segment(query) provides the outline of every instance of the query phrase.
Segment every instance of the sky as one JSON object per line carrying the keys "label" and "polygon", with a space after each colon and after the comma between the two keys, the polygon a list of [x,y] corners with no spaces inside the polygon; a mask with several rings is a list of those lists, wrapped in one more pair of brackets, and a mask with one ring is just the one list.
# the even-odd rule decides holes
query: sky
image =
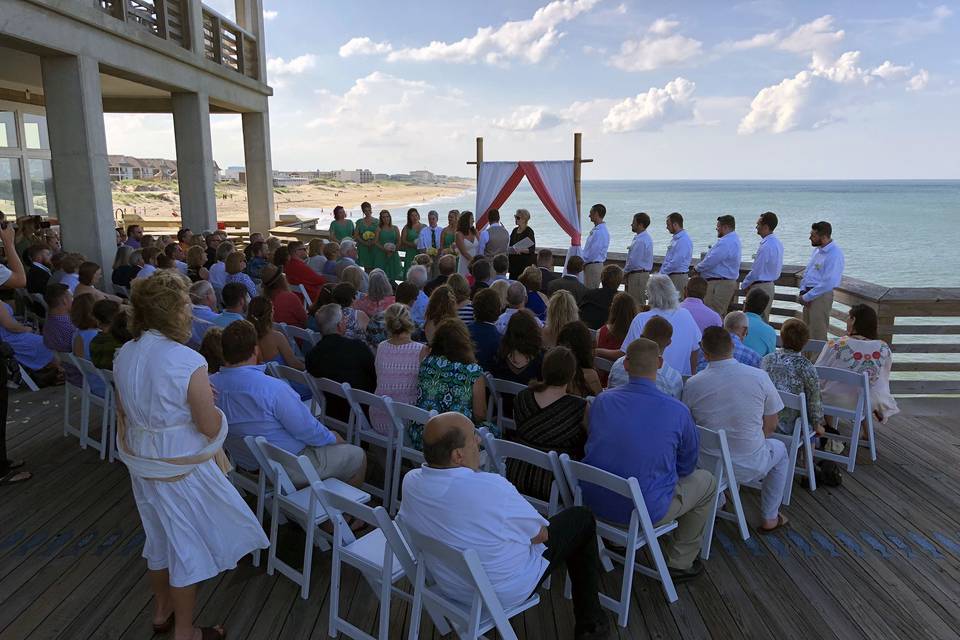
{"label": "sky", "polygon": [[[476,136],[484,136],[486,160],[543,160],[572,158],[574,132],[583,132],[583,155],[595,160],[584,167],[583,179],[887,179],[960,178],[960,48],[960,5],[917,2],[841,2],[750,0],[738,3],[703,1],[536,0],[319,2],[302,0],[264,0],[273,160],[274,169],[369,169],[390,174],[418,169],[471,177]],[[175,157],[170,115],[107,115],[109,153]],[[244,164],[239,116],[212,116],[213,155],[222,167]],[[205,0],[224,14],[232,15],[232,0]]]}

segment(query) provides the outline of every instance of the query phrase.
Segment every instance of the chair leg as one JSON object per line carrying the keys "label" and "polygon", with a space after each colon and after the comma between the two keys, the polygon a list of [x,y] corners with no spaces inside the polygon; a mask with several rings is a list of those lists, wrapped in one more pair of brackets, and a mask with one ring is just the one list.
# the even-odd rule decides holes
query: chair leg
{"label": "chair leg", "polygon": [[[268,575],[273,575],[276,562],[276,555],[278,540],[278,529],[280,517],[280,500],[275,489],[275,493],[272,502],[271,519],[270,544],[268,551],[267,570]],[[266,472],[262,468],[261,473]]]}
{"label": "chair leg", "polygon": [[733,485],[732,480],[728,490],[730,495],[730,499],[737,517],[738,527],[743,540],[749,539],[750,533],[746,520],[738,487]]}
{"label": "chair leg", "polygon": [[419,635],[423,603],[423,590],[425,582],[425,576],[422,558],[417,558],[417,570],[414,582],[414,591],[411,606],[408,635],[408,640],[419,640]]}
{"label": "chair leg", "polygon": [[676,602],[678,598],[670,573],[659,543],[659,539],[654,538],[654,540],[648,543],[652,557],[661,581],[663,589],[667,598],[670,603]]}
{"label": "chair leg", "polygon": [[338,636],[339,624],[339,602],[340,588],[341,562],[337,544],[335,544],[331,560],[330,596],[328,632],[330,637],[335,638]]}
{"label": "chair leg", "polygon": [[719,506],[719,502],[722,492],[718,484],[718,487],[706,525],[701,548],[701,558],[705,560],[709,559],[712,545],[713,534],[716,522],[717,513]]}
{"label": "chair leg", "polygon": [[848,473],[853,473],[855,469],[857,455],[859,448],[859,443],[862,419],[853,424],[851,430],[851,437],[848,449],[848,460],[847,469]]}
{"label": "chair leg", "polygon": [[81,398],[81,413],[80,436],[81,449],[86,449],[88,444],[89,426],[90,401],[85,388]]}
{"label": "chair leg", "polygon": [[302,599],[308,599],[309,595],[310,583],[314,545],[314,539],[317,526],[315,523],[315,514],[311,513],[307,520],[308,525],[306,535],[303,570],[301,576],[303,580],[301,592]]}
{"label": "chair leg", "polygon": [[379,598],[380,604],[378,640],[387,640],[389,636],[390,613],[391,605],[392,586],[391,577],[384,570],[380,577],[380,591]]}
{"label": "chair leg", "polygon": [[628,540],[624,556],[623,577],[620,598],[617,604],[617,616],[618,625],[622,627],[626,627],[628,620],[630,605],[630,601],[636,561],[636,554],[638,550],[636,545],[635,536],[631,536]]}
{"label": "chair leg", "polygon": [[69,384],[65,383],[64,386],[65,391],[64,404],[64,419],[63,423],[64,425],[63,432],[65,437],[69,435],[69,431],[71,427],[69,420],[70,392]]}

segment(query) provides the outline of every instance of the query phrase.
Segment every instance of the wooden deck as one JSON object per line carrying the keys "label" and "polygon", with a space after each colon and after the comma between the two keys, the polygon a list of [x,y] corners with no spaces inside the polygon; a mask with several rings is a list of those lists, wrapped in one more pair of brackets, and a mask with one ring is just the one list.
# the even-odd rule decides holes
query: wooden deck
{"label": "wooden deck", "polygon": [[[957,638],[960,624],[960,436],[954,419],[897,417],[879,432],[879,463],[860,467],[839,489],[795,490],[793,504],[786,510],[794,525],[785,535],[755,536],[744,544],[731,524],[721,521],[706,576],[678,588],[680,602],[668,606],[657,583],[641,578],[635,584],[629,627],[617,630],[620,638]],[[12,457],[27,459],[35,478],[18,488],[0,488],[0,640],[83,639],[137,640],[150,637],[151,600],[141,550],[143,537],[124,465],[101,462],[95,452],[80,450],[76,439],[62,437],[62,389],[12,393],[7,430]],[[329,554],[316,554],[312,597],[305,602],[289,580],[252,567],[247,558],[237,569],[207,582],[199,589],[198,622],[225,625],[232,640],[327,638]],[[513,622],[521,638],[572,638],[572,609],[556,585],[539,606]],[[342,608],[352,622],[373,631],[377,600],[349,567],[345,570]],[[405,637],[408,606],[393,601],[394,638]],[[293,528],[284,534],[285,556],[300,557],[303,537]],[[757,493],[743,490],[749,517],[757,517]],[[618,569],[603,579],[608,593],[619,587]],[[435,635],[429,622],[424,621],[425,638]]]}

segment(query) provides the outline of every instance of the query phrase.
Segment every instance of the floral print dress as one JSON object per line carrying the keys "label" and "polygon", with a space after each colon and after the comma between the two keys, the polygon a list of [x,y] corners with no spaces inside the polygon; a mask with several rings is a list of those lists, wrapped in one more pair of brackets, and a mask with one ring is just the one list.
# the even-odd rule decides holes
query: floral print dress
{"label": "floral print dress", "polygon": [[[767,372],[777,390],[795,394],[805,393],[808,419],[812,430],[823,422],[823,413],[819,378],[813,364],[799,352],[782,349],[762,357],[761,368]],[[785,408],[780,411],[777,432],[789,435],[793,433],[796,421],[799,416],[799,410]]]}
{"label": "floral print dress", "polygon": [[[881,416],[881,421],[886,422],[887,418],[900,412],[898,406],[890,391],[889,378],[892,367],[892,354],[888,345],[882,340],[871,340],[848,336],[844,336],[827,342],[817,360],[815,365],[849,370],[859,374],[867,373],[870,389],[871,408]],[[824,382],[821,386],[823,403],[851,409],[855,408],[857,397],[857,388],[833,382]]]}

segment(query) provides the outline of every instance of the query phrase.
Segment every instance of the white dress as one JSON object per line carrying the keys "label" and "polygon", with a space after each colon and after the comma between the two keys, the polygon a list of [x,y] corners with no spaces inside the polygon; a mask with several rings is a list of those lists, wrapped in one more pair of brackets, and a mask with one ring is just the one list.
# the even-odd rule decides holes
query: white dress
{"label": "white dress", "polygon": [[458,267],[457,272],[467,278],[471,259],[476,255],[479,242],[477,240],[471,241],[465,237],[463,241],[469,257],[465,258],[458,250]]}
{"label": "white dress", "polygon": [[[140,477],[130,463],[132,487],[145,534],[144,556],[151,570],[169,569],[171,586],[184,587],[202,581],[234,567],[244,555],[270,545],[254,514],[212,458],[198,465],[184,478],[168,482]],[[126,343],[115,355],[114,375],[126,418],[126,441],[129,452],[140,458],[175,458],[197,454],[212,442],[196,429],[187,402],[187,391],[191,375],[207,363],[198,353],[151,330],[137,340]]]}

